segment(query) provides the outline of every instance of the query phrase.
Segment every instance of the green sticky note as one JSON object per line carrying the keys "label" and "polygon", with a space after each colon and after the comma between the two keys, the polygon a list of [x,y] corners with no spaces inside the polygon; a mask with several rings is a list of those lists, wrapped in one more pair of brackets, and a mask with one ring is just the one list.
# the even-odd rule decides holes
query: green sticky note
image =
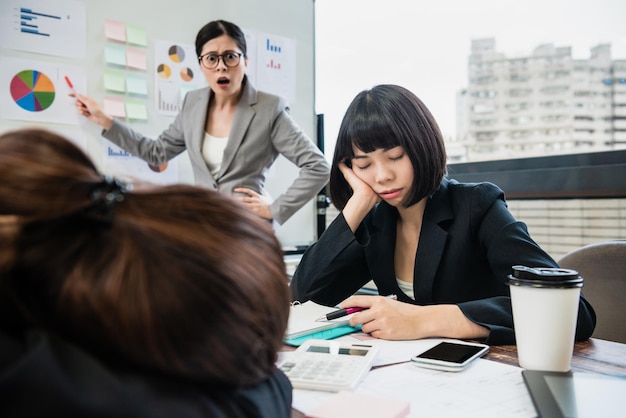
{"label": "green sticky note", "polygon": [[127,24],[126,29],[126,33],[127,43],[131,44],[143,46],[147,46],[147,34],[145,28],[135,25]]}
{"label": "green sticky note", "polygon": [[124,46],[120,45],[110,44],[106,44],[104,49],[105,61],[108,64],[116,65],[121,66],[126,66],[126,50]]}
{"label": "green sticky note", "polygon": [[126,92],[125,83],[125,75],[122,71],[105,70],[104,75],[104,86],[106,90],[111,91],[124,93]]}
{"label": "green sticky note", "polygon": [[146,105],[144,101],[140,100],[136,100],[128,99],[126,103],[126,114],[127,118],[131,119],[140,120],[147,120],[148,118]]}
{"label": "green sticky note", "polygon": [[142,75],[134,74],[126,74],[126,89],[128,93],[138,95],[144,96],[148,95],[148,89],[146,76]]}

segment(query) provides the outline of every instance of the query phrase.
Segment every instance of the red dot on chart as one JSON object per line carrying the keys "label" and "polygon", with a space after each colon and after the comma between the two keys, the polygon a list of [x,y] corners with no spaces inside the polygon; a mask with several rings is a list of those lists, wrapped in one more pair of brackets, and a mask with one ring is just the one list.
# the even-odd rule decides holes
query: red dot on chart
{"label": "red dot on chart", "polygon": [[148,164],[149,168],[153,171],[158,173],[162,172],[166,170],[168,166],[168,162],[166,162],[159,166]]}

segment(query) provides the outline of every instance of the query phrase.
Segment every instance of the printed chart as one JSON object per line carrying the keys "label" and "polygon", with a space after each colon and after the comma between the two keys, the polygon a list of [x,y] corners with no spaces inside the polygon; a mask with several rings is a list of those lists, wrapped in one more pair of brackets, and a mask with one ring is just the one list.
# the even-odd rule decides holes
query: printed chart
{"label": "printed chart", "polygon": [[179,182],[178,173],[178,158],[169,161],[160,166],[156,166],[149,164],[125,151],[114,144],[107,140],[103,140],[102,144],[104,157],[103,164],[103,171],[112,175],[130,180],[139,179],[156,184],[173,184]]}
{"label": "printed chart", "polygon": [[37,53],[72,58],[84,58],[86,51],[86,8],[84,2],[73,0],[57,0],[53,2],[46,0],[1,0],[0,5],[0,47]]}
{"label": "printed chart", "polygon": [[23,109],[30,112],[38,112],[48,109],[54,101],[55,95],[55,89],[53,83],[47,75],[36,70],[22,70],[12,78],[10,85],[10,92],[15,103]]}
{"label": "printed chart", "polygon": [[206,82],[200,70],[195,54],[194,46],[165,41],[155,41],[155,61],[156,65],[155,84],[155,107],[160,114],[174,116],[181,110],[182,100],[187,92],[206,86]]}
{"label": "printed chart", "polygon": [[69,95],[71,90],[65,81],[66,76],[71,80],[76,91],[82,92],[86,91],[87,84],[85,71],[79,67],[34,60],[4,57],[0,69],[0,116],[5,119],[13,119],[34,122],[48,122],[66,124],[79,124],[80,117],[76,111],[73,100]]}
{"label": "printed chart", "polygon": [[259,33],[258,35],[257,52],[258,56],[257,67],[257,89],[280,95],[291,103],[296,102],[296,79],[295,75],[296,71],[296,44],[295,40],[275,35]]}

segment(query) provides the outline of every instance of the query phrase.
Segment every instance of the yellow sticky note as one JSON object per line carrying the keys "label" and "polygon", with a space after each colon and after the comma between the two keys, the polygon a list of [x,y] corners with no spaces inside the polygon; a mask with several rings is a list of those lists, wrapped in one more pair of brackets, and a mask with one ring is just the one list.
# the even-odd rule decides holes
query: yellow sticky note
{"label": "yellow sticky note", "polygon": [[128,99],[126,103],[126,112],[127,118],[131,119],[142,120],[147,120],[148,118],[146,105],[144,101],[136,100],[132,100]]}
{"label": "yellow sticky note", "polygon": [[147,34],[145,28],[135,25],[128,24],[126,27],[126,33],[127,43],[142,46],[147,46]]}
{"label": "yellow sticky note", "polygon": [[111,44],[107,44],[104,51],[105,57],[105,63],[110,64],[121,66],[126,66],[126,50],[125,46]]}
{"label": "yellow sticky note", "polygon": [[104,86],[106,90],[111,91],[124,93],[126,92],[125,83],[125,76],[123,72],[118,71],[106,70],[104,73]]}

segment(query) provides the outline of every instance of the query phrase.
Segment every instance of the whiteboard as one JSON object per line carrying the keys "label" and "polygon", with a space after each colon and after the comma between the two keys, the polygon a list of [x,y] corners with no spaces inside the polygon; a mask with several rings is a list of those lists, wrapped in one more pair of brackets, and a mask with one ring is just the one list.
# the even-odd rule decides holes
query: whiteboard
{"label": "whiteboard", "polygon": [[[46,53],[47,49],[29,51],[15,48],[9,41],[0,45],[0,66],[27,61],[35,62],[45,67],[85,74],[85,79],[72,80],[73,84],[84,85],[88,94],[101,103],[106,96],[104,77],[110,70],[109,57],[105,58],[105,52],[109,52],[111,41],[105,37],[105,21],[115,21],[145,29],[146,39],[145,53],[147,70],[143,72],[148,87],[145,97],[139,99],[145,101],[145,120],[126,121],[130,126],[148,136],[155,137],[174,120],[174,116],[162,114],[155,105],[154,88],[155,44],[162,40],[175,41],[193,46],[197,31],[210,20],[222,19],[234,22],[247,32],[270,34],[287,39],[295,45],[295,99],[290,101],[291,115],[314,142],[316,137],[314,94],[314,1],[272,0],[257,1],[253,0],[178,0],[174,1],[152,0],[59,0],[51,3],[63,9],[58,17],[67,18],[84,8],[85,22],[85,51],[71,56],[59,56]],[[72,123],[57,123],[59,118],[42,122],[14,119],[4,99],[0,105],[0,131],[33,125],[45,127],[60,132],[84,146],[99,168],[103,170],[104,148],[99,126],[80,118]],[[317,239],[315,202],[313,199],[282,226],[275,225],[276,234],[284,246],[309,244]],[[298,174],[298,169],[281,156],[268,174],[267,189],[272,196],[280,195]],[[193,176],[187,155],[176,158],[177,181],[193,184]],[[34,9],[50,0],[3,0],[3,5],[14,4]],[[66,47],[81,50],[81,40],[73,39]],[[5,99],[8,94],[9,80],[2,79],[1,83]],[[7,78],[12,74],[6,69],[2,77]],[[59,100],[66,100],[71,104],[71,99],[59,96]],[[255,53],[249,44],[249,55]]]}

